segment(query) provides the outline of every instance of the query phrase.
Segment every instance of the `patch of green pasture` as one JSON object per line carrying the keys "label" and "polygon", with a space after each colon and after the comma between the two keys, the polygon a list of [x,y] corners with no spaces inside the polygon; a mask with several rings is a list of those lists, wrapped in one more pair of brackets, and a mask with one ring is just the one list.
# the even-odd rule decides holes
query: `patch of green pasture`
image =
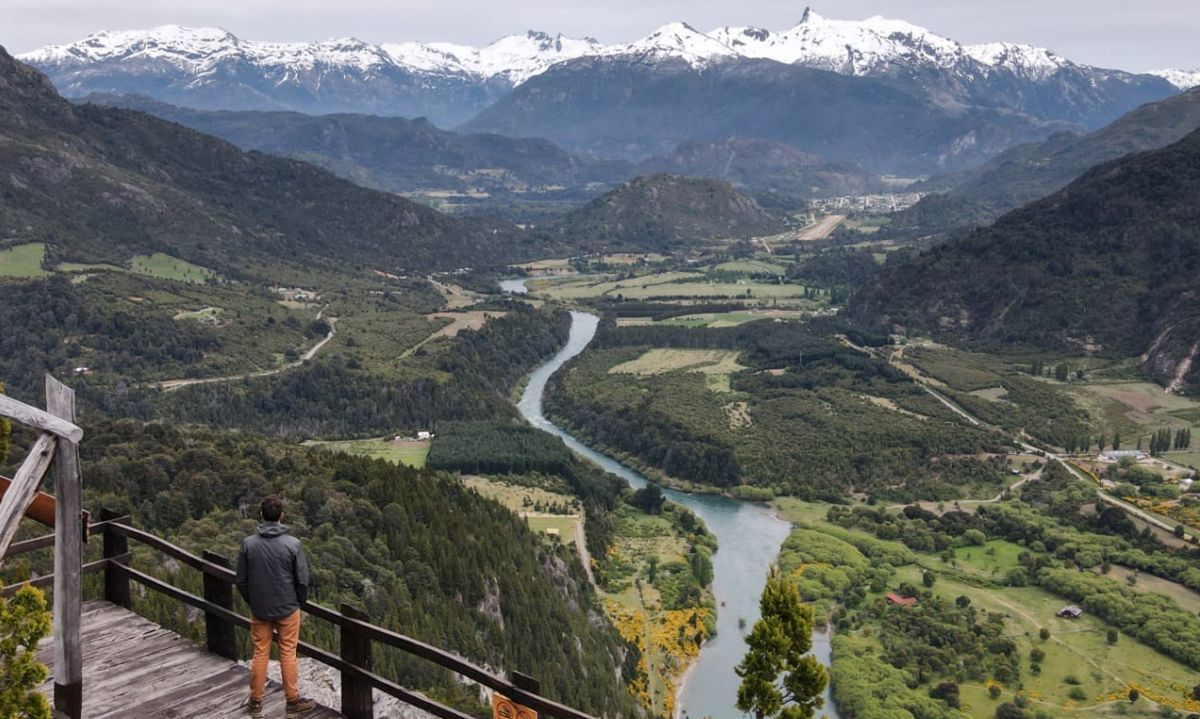
{"label": "patch of green pasture", "polygon": [[131,271],[136,274],[146,275],[162,279],[200,284],[210,279],[216,279],[220,277],[215,271],[163,253],[155,253],[151,255],[139,255],[132,258],[131,263]]}
{"label": "patch of green pasture", "polygon": [[45,243],[29,243],[0,250],[0,277],[11,277],[32,278],[43,277],[51,274],[42,268],[45,252]]}
{"label": "patch of green pasture", "polygon": [[429,451],[430,441],[406,441],[396,442],[389,438],[379,438],[377,439],[337,441],[314,441],[309,444],[331,450],[378,459],[382,459],[415,468],[424,468]]}
{"label": "patch of green pasture", "polygon": [[1010,569],[1019,566],[1018,557],[1026,548],[1006,540],[989,540],[982,546],[967,546],[955,548],[955,557],[958,564],[966,570],[974,572],[984,576],[1000,578]]}

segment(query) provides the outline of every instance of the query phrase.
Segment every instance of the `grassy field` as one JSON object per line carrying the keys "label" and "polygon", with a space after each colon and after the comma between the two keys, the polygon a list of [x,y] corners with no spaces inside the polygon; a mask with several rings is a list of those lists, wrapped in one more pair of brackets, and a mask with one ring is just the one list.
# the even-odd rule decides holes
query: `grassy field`
{"label": "grassy field", "polygon": [[[991,699],[984,682],[961,683],[962,711],[973,719],[993,719],[997,704],[1011,700],[1018,691],[1029,700],[1030,710],[1041,710],[1055,717],[1160,716],[1159,708],[1144,698],[1133,706],[1124,698],[1130,686],[1136,686],[1142,694],[1186,712],[1200,708],[1190,703],[1185,695],[1195,683],[1195,672],[1122,633],[1114,646],[1106,642],[1107,624],[1088,613],[1074,621],[1055,616],[1068,601],[1035,587],[1001,587],[992,583],[1009,568],[1018,565],[1017,555],[1025,548],[1005,540],[991,540],[981,547],[957,547],[954,566],[949,566],[933,555],[919,555],[919,564],[901,567],[889,583],[890,587],[904,581],[920,587],[923,571],[930,568],[938,577],[932,591],[945,598],[969,597],[973,607],[1006,615],[1008,634],[1018,643],[1020,657],[1027,658],[1035,646],[1046,653],[1040,676],[1022,666],[1021,687],[1005,686],[999,699]],[[825,519],[829,505],[779,497],[773,502],[785,518],[819,530],[831,526]],[[1141,575],[1138,591],[1155,591],[1174,598],[1182,607],[1193,610],[1200,605],[1200,595],[1176,584]],[[1122,569],[1115,566],[1110,576],[1124,585]],[[1044,642],[1037,636],[1042,626],[1050,630],[1050,639]],[[859,530],[849,530],[852,534],[872,536]]]}
{"label": "grassy field", "polygon": [[654,348],[635,359],[612,367],[608,373],[622,373],[649,376],[679,370],[704,374],[708,388],[717,391],[729,391],[729,375],[747,368],[737,363],[739,352],[731,350],[697,349],[676,349]]}
{"label": "grassy field", "polygon": [[45,245],[41,243],[31,243],[0,250],[0,277],[12,277],[33,278],[46,276],[50,273],[42,269],[42,264],[45,252]]}
{"label": "grassy field", "polygon": [[[531,529],[540,534],[545,534],[548,529],[557,529],[560,542],[573,544],[576,537],[576,527],[584,521],[577,498],[568,494],[556,492],[540,487],[510,482],[497,478],[477,476],[463,476],[464,484],[523,517]],[[544,510],[552,507],[566,510],[567,514],[560,514],[558,510],[552,512]]]}
{"label": "grassy field", "polygon": [[787,266],[765,260],[751,259],[727,262],[716,265],[714,269],[718,271],[733,272],[752,274],[771,274],[781,276],[787,272]]}
{"label": "grassy field", "polygon": [[[691,297],[701,298],[712,297],[733,299],[746,298],[803,301],[805,289],[803,285],[745,281],[733,282],[711,282],[703,272],[667,272],[620,280],[593,277],[568,279],[536,280],[529,283],[531,292],[560,300],[574,300],[618,296],[630,299],[653,299]],[[807,302],[815,307],[816,303]]]}
{"label": "grassy field", "polygon": [[336,441],[312,441],[312,445],[332,450],[379,459],[416,468],[424,468],[430,445],[430,441],[395,441],[390,438],[378,438],[380,439]]}
{"label": "grassy field", "polygon": [[654,322],[648,320],[642,324],[653,324],[667,326],[680,325],[690,327],[705,327],[718,328],[733,327],[755,321],[767,319],[778,319],[791,320],[803,318],[807,314],[797,310],[756,310],[752,310],[715,313],[703,313],[678,317]]}
{"label": "grassy field", "polygon": [[222,308],[209,306],[199,310],[179,312],[172,317],[176,320],[191,320],[215,323],[219,323],[224,310]]}
{"label": "grassy field", "polygon": [[209,269],[163,253],[155,253],[151,255],[139,255],[132,258],[131,263],[131,271],[137,274],[146,275],[162,279],[201,284],[210,279],[220,278],[217,273]]}
{"label": "grassy field", "polygon": [[[1093,716],[1106,712],[1114,696],[1124,697],[1130,686],[1136,686],[1146,696],[1157,696],[1183,705],[1183,690],[1195,684],[1195,674],[1191,670],[1127,636],[1120,636],[1117,644],[1109,645],[1104,636],[1109,626],[1089,614],[1073,621],[1054,616],[1067,601],[1035,587],[993,589],[969,585],[950,578],[940,577],[933,592],[950,599],[965,595],[971,598],[973,606],[1005,614],[1021,655],[1026,657],[1035,646],[1046,652],[1042,674],[1035,676],[1026,670],[1022,672],[1022,694],[1029,698],[1031,705],[1059,716]],[[962,697],[966,714],[979,719],[992,719],[997,702],[1009,700],[1015,688],[1007,687],[999,700],[992,700],[983,685],[962,684]],[[919,568],[905,567],[897,578],[919,582]],[[1037,636],[1042,626],[1050,630],[1051,638],[1043,643]],[[1085,699],[1072,699],[1071,692],[1078,685]]]}
{"label": "grassy field", "polygon": [[1006,571],[1019,565],[1018,556],[1025,549],[1019,545],[1005,540],[990,540],[982,546],[959,547],[955,549],[955,558],[959,565],[966,570],[991,578],[1002,578]]}
{"label": "grassy field", "polygon": [[1167,394],[1160,385],[1149,382],[1122,382],[1118,383],[1089,383],[1071,386],[1071,390],[1081,404],[1085,406],[1092,415],[1120,432],[1125,440],[1132,443],[1139,436],[1145,436],[1158,429],[1166,427],[1174,429],[1200,426],[1200,402],[1190,398]]}

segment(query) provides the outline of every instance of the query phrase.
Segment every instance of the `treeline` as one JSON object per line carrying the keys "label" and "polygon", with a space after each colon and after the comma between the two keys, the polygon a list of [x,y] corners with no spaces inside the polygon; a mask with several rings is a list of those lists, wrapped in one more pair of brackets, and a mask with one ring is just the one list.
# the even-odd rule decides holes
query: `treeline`
{"label": "treeline", "polygon": [[572,428],[600,446],[615,448],[633,455],[642,461],[663,471],[669,476],[718,487],[734,487],[741,483],[741,471],[732,447],[713,437],[695,435],[677,421],[644,405],[614,410],[596,402],[566,401],[562,385],[564,374],[560,372],[550,380],[546,397],[546,409],[553,416],[567,418]]}
{"label": "treeline", "polygon": [[604,557],[613,541],[614,527],[612,513],[627,485],[620,479],[579,460],[561,440],[537,429],[505,420],[494,421],[454,422],[443,424],[431,446],[427,461],[428,468],[465,473],[493,474],[497,475],[539,473],[554,475],[563,479],[584,506],[586,539],[591,554]]}
{"label": "treeline", "polygon": [[406,376],[385,375],[366,370],[338,355],[313,361],[291,371],[273,376],[222,384],[192,385],[164,395],[153,390],[113,391],[95,399],[106,414],[150,420],[160,418],[182,423],[198,423],[287,436],[363,436],[385,434],[400,428],[436,428],[444,421],[516,417],[509,395],[513,386],[537,363],[555,352],[566,342],[570,320],[567,312],[543,312],[515,306],[504,317],[492,319],[480,330],[461,333],[436,354],[428,357],[428,369]]}
{"label": "treeline", "polygon": [[[1008,469],[1003,460],[983,460],[968,455],[1007,451],[999,436],[966,426],[889,363],[851,349],[834,338],[829,324],[756,322],[729,329],[670,327],[618,327],[606,318],[596,341],[597,349],[590,349],[550,382],[547,398],[549,411],[592,442],[628,454],[677,478],[724,488],[748,484],[779,494],[792,494],[814,500],[839,501],[857,490],[888,501],[993,496],[1001,491]],[[750,369],[730,375],[730,385],[750,421],[731,426],[730,395],[711,391],[699,373],[673,372],[636,376],[608,371],[654,347],[736,350],[738,363]]]}
{"label": "treeline", "polygon": [[[233,558],[241,538],[254,530],[258,502],[265,493],[278,493],[285,499],[287,524],[305,542],[313,569],[315,601],[333,605],[345,600],[363,607],[372,621],[494,667],[536,675],[548,695],[596,715],[635,716],[636,710],[619,674],[628,649],[609,623],[597,620],[600,611],[576,555],[566,547],[552,549],[509,511],[448,478],[387,463],[240,434],[205,431],[182,432],[166,425],[122,421],[88,426],[81,452],[87,473],[85,505],[94,510],[104,505],[131,514],[135,524],[195,551],[212,549]],[[392,652],[376,652],[376,671],[402,684],[457,703],[473,713],[480,711],[478,694],[431,664]],[[137,598],[138,609],[155,620],[196,637],[204,631],[180,604],[151,593]],[[138,551],[134,565],[199,592],[199,577],[148,551]],[[329,648],[337,646],[332,629],[310,621],[304,638]]]}
{"label": "treeline", "polygon": [[895,719],[899,717],[915,717],[919,719],[962,719],[963,714],[936,699],[911,691],[909,686],[910,678],[907,672],[890,664],[881,657],[873,644],[862,638],[838,633],[832,640],[833,661],[830,679],[837,707],[843,715],[857,719]]}
{"label": "treeline", "polygon": [[1200,670],[1200,617],[1179,607],[1174,600],[1159,594],[1138,592],[1124,587],[1109,579],[1086,572],[1047,567],[1039,571],[1036,577],[1037,584],[1047,590],[1076,602],[1085,609],[1146,644],[1196,670]]}

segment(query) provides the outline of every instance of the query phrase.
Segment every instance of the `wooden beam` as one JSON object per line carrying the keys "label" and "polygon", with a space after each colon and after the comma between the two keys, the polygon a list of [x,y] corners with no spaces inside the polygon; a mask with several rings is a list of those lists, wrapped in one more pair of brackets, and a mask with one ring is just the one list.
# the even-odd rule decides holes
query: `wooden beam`
{"label": "wooden beam", "polygon": [[[25,516],[51,529],[55,526],[55,505],[53,495],[40,491],[34,495],[33,500],[26,509]],[[13,480],[0,476],[0,496],[4,496]]]}
{"label": "wooden beam", "polygon": [[[56,504],[56,537],[54,563],[55,568],[53,606],[55,662],[54,669],[54,708],[73,719],[82,719],[82,653],[81,649],[82,559],[82,486],[77,441],[83,436],[81,431],[73,437],[65,436],[66,440],[58,443],[53,464]],[[45,379],[48,412],[74,428],[75,414],[75,392],[48,374]]]}
{"label": "wooden beam", "polygon": [[47,412],[20,402],[6,395],[0,394],[0,415],[45,432],[49,432],[57,436],[72,442],[78,443],[83,438],[83,430],[74,423],[73,414],[70,420],[57,416],[52,412]]}
{"label": "wooden beam", "polygon": [[0,566],[15,535],[20,523],[37,492],[43,478],[53,459],[58,442],[56,435],[42,432],[0,500]]}

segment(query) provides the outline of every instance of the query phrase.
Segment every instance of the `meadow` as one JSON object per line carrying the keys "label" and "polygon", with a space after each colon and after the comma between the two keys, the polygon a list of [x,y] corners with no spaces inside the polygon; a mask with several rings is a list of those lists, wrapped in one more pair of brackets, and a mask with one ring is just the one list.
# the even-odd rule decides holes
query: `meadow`
{"label": "meadow", "polygon": [[354,455],[365,456],[415,468],[424,468],[430,447],[430,441],[402,440],[397,442],[392,438],[378,438],[376,439],[336,441],[313,441],[305,443],[333,451],[343,452]]}
{"label": "meadow", "polygon": [[41,243],[29,243],[0,250],[0,277],[34,278],[46,276],[50,273],[42,269],[45,251],[45,245]]}

